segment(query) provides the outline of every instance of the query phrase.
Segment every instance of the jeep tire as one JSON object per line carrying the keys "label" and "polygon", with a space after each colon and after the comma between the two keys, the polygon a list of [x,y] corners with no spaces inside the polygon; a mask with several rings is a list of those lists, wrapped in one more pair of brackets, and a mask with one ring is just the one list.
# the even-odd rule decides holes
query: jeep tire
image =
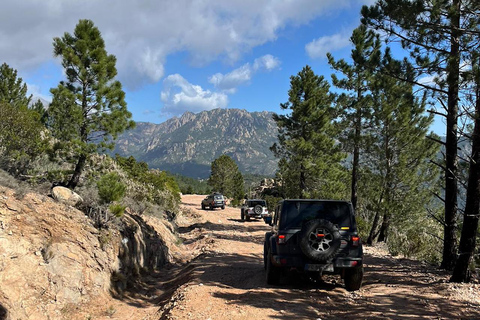
{"label": "jeep tire", "polygon": [[266,280],[267,284],[273,285],[277,285],[279,283],[280,279],[280,272],[279,268],[274,266],[272,263],[272,256],[270,251],[269,249],[267,254],[266,261]]}
{"label": "jeep tire", "polygon": [[355,267],[357,268],[353,268],[345,269],[344,278],[345,288],[346,286],[347,291],[354,291],[359,290],[362,284],[363,276],[363,267]]}
{"label": "jeep tire", "polygon": [[263,209],[261,205],[255,205],[254,209],[254,213],[258,215],[261,215],[263,211]]}
{"label": "jeep tire", "polygon": [[325,263],[330,261],[336,254],[339,251],[341,243],[341,237],[338,229],[332,222],[322,219],[314,219],[306,222],[302,227],[300,235],[300,248],[306,257],[319,262]]}

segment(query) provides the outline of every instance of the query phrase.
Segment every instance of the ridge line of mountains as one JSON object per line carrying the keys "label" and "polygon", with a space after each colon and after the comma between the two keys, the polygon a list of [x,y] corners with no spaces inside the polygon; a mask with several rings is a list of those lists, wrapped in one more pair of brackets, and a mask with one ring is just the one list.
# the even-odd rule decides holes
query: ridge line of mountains
{"label": "ridge line of mountains", "polygon": [[277,168],[278,161],[269,149],[277,140],[278,128],[272,117],[273,113],[265,111],[259,112],[250,112],[239,109],[214,109],[195,114],[187,111],[180,117],[175,117],[159,124],[144,122],[137,122],[136,128],[125,132],[119,136],[112,154],[118,154],[124,157],[134,156],[139,161],[146,162],[150,167],[168,171],[172,173],[200,179],[209,178],[211,162],[223,154],[230,156],[237,164],[242,173],[256,174],[267,176],[273,176]]}

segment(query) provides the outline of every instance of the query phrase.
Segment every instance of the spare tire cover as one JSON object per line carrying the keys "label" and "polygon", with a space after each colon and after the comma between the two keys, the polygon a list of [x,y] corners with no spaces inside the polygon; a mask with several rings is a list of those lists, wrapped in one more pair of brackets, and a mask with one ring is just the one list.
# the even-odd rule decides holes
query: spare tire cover
{"label": "spare tire cover", "polygon": [[338,229],[332,222],[322,219],[316,219],[305,222],[300,233],[300,248],[304,255],[313,260],[320,262],[327,262],[333,258],[340,248],[341,242],[341,237]]}

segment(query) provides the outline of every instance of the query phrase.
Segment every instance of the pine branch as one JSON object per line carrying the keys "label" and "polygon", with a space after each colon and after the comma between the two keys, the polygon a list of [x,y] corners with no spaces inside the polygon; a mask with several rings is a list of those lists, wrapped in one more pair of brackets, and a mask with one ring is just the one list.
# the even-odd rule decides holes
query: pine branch
{"label": "pine branch", "polygon": [[[444,239],[432,233],[428,232],[426,232],[426,234],[432,236],[432,237],[437,239],[441,241],[443,244]],[[442,251],[440,250],[436,249],[440,252]]]}
{"label": "pine branch", "polygon": [[442,145],[446,145],[446,142],[442,141],[431,136],[426,136],[428,139],[438,143]]}
{"label": "pine branch", "polygon": [[446,167],[440,164],[433,160],[430,160],[430,164],[431,163],[439,167],[444,171],[446,171]]}
{"label": "pine branch", "polygon": [[440,112],[438,112],[432,109],[428,110],[428,112],[432,114],[441,116],[446,118],[447,116],[447,115]]}
{"label": "pine branch", "polygon": [[427,209],[427,214],[442,225],[443,226],[445,227],[446,225],[445,221],[438,217],[428,208]]}

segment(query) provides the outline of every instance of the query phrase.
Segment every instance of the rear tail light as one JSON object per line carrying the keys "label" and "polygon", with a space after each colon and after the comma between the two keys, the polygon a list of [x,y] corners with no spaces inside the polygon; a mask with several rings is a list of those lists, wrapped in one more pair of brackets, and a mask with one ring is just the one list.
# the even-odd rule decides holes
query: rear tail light
{"label": "rear tail light", "polygon": [[286,236],[284,235],[278,235],[277,241],[278,239],[278,244],[285,244],[286,242]]}
{"label": "rear tail light", "polygon": [[361,239],[357,236],[353,236],[351,237],[352,245],[355,246],[359,246],[360,240]]}

